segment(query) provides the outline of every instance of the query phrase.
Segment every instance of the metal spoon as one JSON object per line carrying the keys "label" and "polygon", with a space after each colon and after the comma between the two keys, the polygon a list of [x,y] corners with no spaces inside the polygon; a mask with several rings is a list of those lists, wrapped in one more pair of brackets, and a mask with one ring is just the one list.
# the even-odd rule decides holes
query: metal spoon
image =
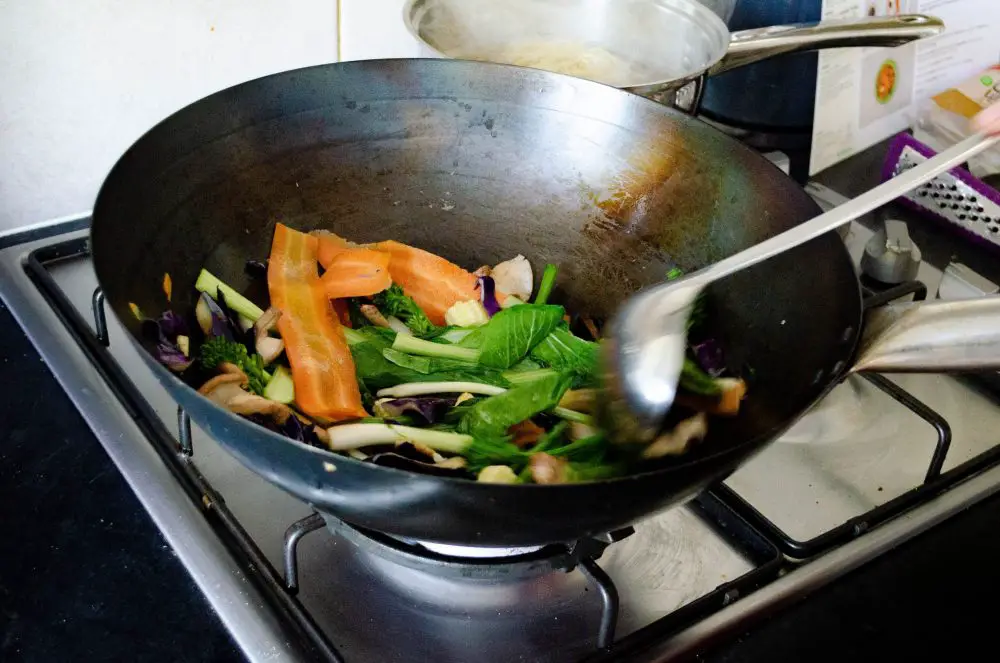
{"label": "metal spoon", "polygon": [[615,434],[615,439],[649,441],[659,432],[660,424],[674,402],[686,351],[688,322],[695,299],[710,283],[800,245],[868,213],[961,164],[996,143],[1000,138],[977,133],[950,148],[846,203],[752,247],[684,277],[648,288],[631,297],[619,310],[613,320],[603,349],[606,377],[606,387],[601,408],[602,424]]}

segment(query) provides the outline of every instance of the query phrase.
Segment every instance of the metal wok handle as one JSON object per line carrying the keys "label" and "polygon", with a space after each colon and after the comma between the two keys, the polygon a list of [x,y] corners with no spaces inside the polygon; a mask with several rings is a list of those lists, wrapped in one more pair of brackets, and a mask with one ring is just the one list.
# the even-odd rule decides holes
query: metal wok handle
{"label": "metal wok handle", "polygon": [[850,372],[876,371],[881,372],[958,372],[974,370],[1000,369],[1000,295],[958,301],[893,304],[868,312],[856,361]]}
{"label": "metal wok handle", "polygon": [[708,71],[709,76],[718,74],[781,54],[840,47],[889,47],[902,45],[918,39],[934,36],[941,33],[945,26],[941,19],[926,15],[914,14],[888,18],[873,18],[858,20],[834,20],[817,23],[776,26],[740,31],[732,34],[729,48],[725,56]]}

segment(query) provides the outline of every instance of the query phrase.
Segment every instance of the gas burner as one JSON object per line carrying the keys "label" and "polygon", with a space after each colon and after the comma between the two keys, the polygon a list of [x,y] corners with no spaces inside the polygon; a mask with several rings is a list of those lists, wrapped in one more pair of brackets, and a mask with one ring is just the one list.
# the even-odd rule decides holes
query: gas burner
{"label": "gas burner", "polygon": [[541,550],[544,546],[540,546],[505,548],[467,546],[437,543],[415,540],[399,539],[407,545],[422,547],[433,553],[447,557],[456,558],[486,558],[503,559],[527,555]]}
{"label": "gas burner", "polygon": [[443,577],[457,577],[469,580],[502,581],[526,579],[554,571],[571,571],[584,561],[599,559],[607,546],[631,535],[635,530],[629,528],[567,544],[562,543],[527,547],[485,547],[410,540],[385,534],[348,524],[329,514],[321,513],[321,518],[330,532],[349,541],[362,551],[403,567]]}

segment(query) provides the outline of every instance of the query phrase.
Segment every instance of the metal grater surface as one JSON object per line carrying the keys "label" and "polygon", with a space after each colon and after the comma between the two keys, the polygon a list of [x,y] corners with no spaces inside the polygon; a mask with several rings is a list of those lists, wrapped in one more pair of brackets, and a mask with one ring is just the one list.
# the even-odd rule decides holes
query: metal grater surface
{"label": "metal grater surface", "polygon": [[[904,195],[901,200],[921,213],[954,227],[976,239],[1000,248],[1000,194],[962,169],[955,169]],[[930,157],[911,143],[901,146],[888,174],[894,177],[924,161]]]}

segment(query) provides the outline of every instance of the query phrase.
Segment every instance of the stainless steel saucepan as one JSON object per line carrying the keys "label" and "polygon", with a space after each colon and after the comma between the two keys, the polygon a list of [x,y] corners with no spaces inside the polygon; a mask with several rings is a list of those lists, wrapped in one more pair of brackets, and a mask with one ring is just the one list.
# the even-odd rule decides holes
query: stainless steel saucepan
{"label": "stainless steel saucepan", "polygon": [[408,0],[402,16],[410,32],[421,44],[426,56],[479,60],[522,65],[570,74],[615,86],[689,111],[698,108],[704,78],[781,54],[837,47],[896,46],[940,33],[945,27],[940,19],[921,15],[777,26],[730,33],[718,15],[694,0],[424,0]]}

